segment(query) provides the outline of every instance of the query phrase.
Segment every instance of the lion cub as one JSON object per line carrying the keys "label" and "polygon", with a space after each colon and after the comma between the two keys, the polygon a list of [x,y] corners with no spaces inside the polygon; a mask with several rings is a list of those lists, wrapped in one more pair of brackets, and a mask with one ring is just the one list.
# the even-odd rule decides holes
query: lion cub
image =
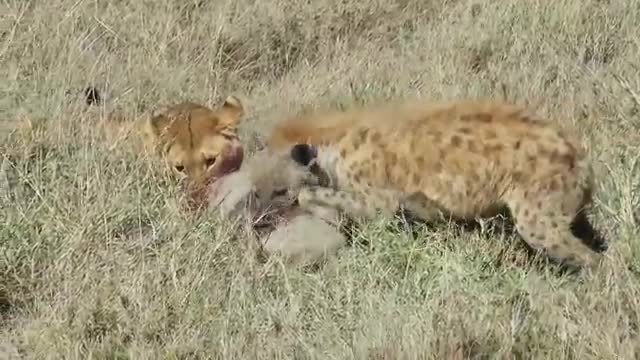
{"label": "lion cub", "polygon": [[277,125],[269,137],[268,146],[275,150],[306,144],[316,157],[314,161],[330,176],[330,187],[310,186],[301,190],[298,199],[301,207],[332,207],[352,216],[371,217],[379,213],[390,215],[404,207],[415,215],[428,221],[447,216],[466,219],[494,215],[505,205],[511,212],[518,232],[532,248],[545,251],[551,257],[571,265],[592,266],[601,256],[583,243],[599,236],[587,221],[584,210],[591,202],[593,175],[586,155],[577,140],[548,121],[536,118],[523,107],[505,103],[477,100],[455,102],[429,103],[419,101],[375,107],[320,113],[292,118]]}

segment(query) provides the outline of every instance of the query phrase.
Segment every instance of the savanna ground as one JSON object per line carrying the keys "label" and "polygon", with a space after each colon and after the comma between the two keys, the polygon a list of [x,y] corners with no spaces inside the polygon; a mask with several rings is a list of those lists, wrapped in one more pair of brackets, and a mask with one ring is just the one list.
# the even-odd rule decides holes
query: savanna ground
{"label": "savanna ground", "polygon": [[[0,250],[0,358],[59,359],[315,358],[398,359],[528,358],[545,359],[639,359],[640,355],[640,236],[637,210],[640,200],[640,80],[637,62],[640,57],[640,2],[634,0],[432,1],[415,0],[311,1],[79,1],[71,0],[27,1],[7,0],[0,5],[0,122],[3,127]],[[157,167],[135,158],[126,141],[115,144],[96,129],[106,120],[105,112],[88,109],[75,94],[89,84],[98,84],[108,96],[105,107],[120,108],[131,120],[158,105],[189,99],[212,106],[231,93],[243,99],[248,114],[241,128],[245,140],[258,137],[283,115],[311,107],[403,98],[507,97],[513,101],[535,105],[538,113],[578,130],[590,150],[598,176],[595,221],[611,241],[608,256],[601,270],[580,275],[559,274],[557,267],[534,258],[516,235],[491,226],[468,232],[449,225],[418,229],[414,236],[395,221],[366,223],[357,236],[361,241],[343,250],[334,264],[315,271],[282,266],[278,261],[260,262],[250,239],[231,235],[231,228],[208,213],[193,217],[182,210],[178,187]]]}

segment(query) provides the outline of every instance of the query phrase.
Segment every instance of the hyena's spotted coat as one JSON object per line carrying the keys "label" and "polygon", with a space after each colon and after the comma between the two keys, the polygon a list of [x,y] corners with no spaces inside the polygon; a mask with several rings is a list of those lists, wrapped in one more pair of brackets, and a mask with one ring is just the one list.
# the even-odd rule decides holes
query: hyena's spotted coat
{"label": "hyena's spotted coat", "polygon": [[553,258],[578,266],[592,266],[600,256],[581,241],[602,241],[591,226],[583,210],[592,202],[593,174],[586,155],[575,138],[549,121],[536,118],[523,107],[498,102],[468,100],[436,104],[416,102],[373,108],[363,108],[342,112],[322,113],[295,118],[280,123],[271,134],[268,145],[275,149],[293,148],[299,154],[306,151],[329,178],[330,186],[304,188],[298,198],[300,205],[309,208],[336,208],[351,216],[368,218],[380,213],[390,215],[404,207],[414,214],[426,220],[433,220],[443,215],[466,219],[493,215],[504,206],[510,209],[518,231],[527,243],[535,249],[544,250]]}

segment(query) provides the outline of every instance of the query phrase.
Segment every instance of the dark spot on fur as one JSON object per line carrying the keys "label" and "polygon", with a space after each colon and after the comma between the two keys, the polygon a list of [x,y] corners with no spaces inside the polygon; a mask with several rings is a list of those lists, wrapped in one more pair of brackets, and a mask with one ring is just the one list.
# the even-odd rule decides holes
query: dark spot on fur
{"label": "dark spot on fur", "polygon": [[382,137],[380,133],[376,132],[374,132],[371,136],[371,141],[377,143],[379,143]]}
{"label": "dark spot on fur", "polygon": [[487,113],[477,114],[477,120],[484,123],[488,123],[492,121],[492,115]]}
{"label": "dark spot on fur", "polygon": [[462,140],[459,136],[454,135],[451,139],[451,145],[455,147],[459,147],[461,145],[462,141]]}
{"label": "dark spot on fur", "polygon": [[515,144],[514,148],[517,150],[520,149],[521,145],[521,141],[519,139]]}
{"label": "dark spot on fur", "polygon": [[363,129],[358,132],[358,141],[356,146],[355,144],[353,145],[357,148],[365,142],[369,131],[368,129]]}
{"label": "dark spot on fur", "polygon": [[304,166],[308,166],[311,162],[317,155],[316,149],[313,146],[305,144],[297,144],[292,147],[290,153],[292,158],[295,162]]}
{"label": "dark spot on fur", "polygon": [[562,244],[565,246],[570,247],[572,246],[572,242],[570,238],[563,238],[562,240]]}
{"label": "dark spot on fur", "polygon": [[489,145],[488,144],[485,148],[485,152],[489,153],[496,152],[502,152],[504,149],[502,144],[498,143],[497,144]]}
{"label": "dark spot on fur", "polygon": [[473,195],[472,190],[470,187],[466,187],[464,192],[465,196],[465,197],[469,198]]}
{"label": "dark spot on fur", "polygon": [[512,180],[515,182],[521,182],[519,181],[523,180],[523,176],[522,172],[518,171],[515,171],[512,175]]}
{"label": "dark spot on fur", "polygon": [[550,155],[550,160],[554,163],[560,163],[568,165],[570,169],[573,169],[575,165],[575,157],[571,154],[567,153],[561,154],[558,151],[554,150]]}
{"label": "dark spot on fur", "polygon": [[465,126],[466,127],[462,127],[458,130],[463,134],[468,135],[471,133],[471,129]]}

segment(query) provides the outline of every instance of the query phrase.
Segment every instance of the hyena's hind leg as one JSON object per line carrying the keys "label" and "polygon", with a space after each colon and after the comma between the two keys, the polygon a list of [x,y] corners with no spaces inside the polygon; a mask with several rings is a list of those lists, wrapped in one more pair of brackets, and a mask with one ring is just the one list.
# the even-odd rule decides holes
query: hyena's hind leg
{"label": "hyena's hind leg", "polygon": [[589,219],[587,214],[591,209],[592,204],[591,191],[585,193],[581,204],[576,215],[570,225],[572,233],[586,244],[592,250],[600,253],[608,250],[608,245],[606,240],[602,234],[595,228]]}
{"label": "hyena's hind leg", "polygon": [[583,195],[582,191],[578,189],[567,191],[538,191],[532,190],[513,192],[507,202],[513,215],[517,231],[528,244],[535,250],[542,250],[551,258],[565,264],[580,267],[590,267],[596,265],[602,256],[594,251],[572,231],[572,226],[578,218],[583,226],[586,218],[579,218]]}

